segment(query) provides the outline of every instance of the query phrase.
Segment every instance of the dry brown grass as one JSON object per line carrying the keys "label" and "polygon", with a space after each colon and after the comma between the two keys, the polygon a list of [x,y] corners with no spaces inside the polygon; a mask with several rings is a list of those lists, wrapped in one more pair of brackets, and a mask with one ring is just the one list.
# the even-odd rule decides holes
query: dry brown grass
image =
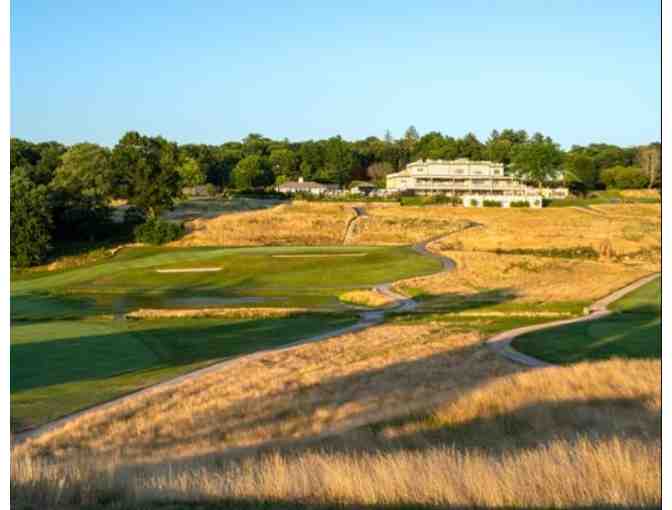
{"label": "dry brown grass", "polygon": [[268,209],[226,214],[210,219],[202,218],[189,222],[187,226],[189,233],[182,239],[172,244],[176,246],[200,246],[223,245],[227,246],[248,245],[316,245],[341,244],[348,220],[355,215],[351,204],[331,203],[317,203],[296,201]]}
{"label": "dry brown grass", "polygon": [[372,290],[357,290],[340,294],[339,299],[344,302],[356,305],[375,308],[384,307],[394,304],[396,300],[388,296]]}
{"label": "dry brown grass", "polygon": [[641,266],[628,266],[617,263],[570,259],[512,255],[497,255],[492,253],[455,251],[440,251],[445,255],[450,257],[456,261],[457,267],[454,272],[438,274],[405,280],[395,285],[399,290],[410,289],[421,289],[424,293],[432,295],[457,294],[476,295],[485,289],[501,289],[510,294],[512,302],[577,301],[588,301],[600,298],[655,270],[647,265]]}
{"label": "dry brown grass", "polygon": [[[308,345],[241,366],[234,374],[217,374],[91,419],[82,419],[64,430],[16,448],[11,459],[14,498],[34,504],[91,500],[111,494],[129,502],[156,500],[210,501],[220,499],[268,499],[304,503],[349,503],[357,505],[412,503],[521,507],[538,506],[572,507],[595,504],[650,505],[660,502],[660,362],[615,360],[528,371],[496,358],[471,335],[454,335],[437,325],[385,326],[316,345]],[[376,422],[376,427],[351,427]]]}
{"label": "dry brown grass", "polygon": [[632,189],[630,190],[622,190],[619,192],[621,196],[628,198],[653,198],[660,199],[660,192],[655,189]]}
{"label": "dry brown grass", "polygon": [[477,334],[454,334],[437,325],[383,325],[318,343],[301,346],[286,352],[269,353],[256,360],[242,360],[233,374],[229,370],[209,375],[146,398],[139,398],[113,409],[77,419],[65,428],[28,442],[19,449],[33,455],[47,448],[51,455],[61,459],[83,451],[101,458],[116,454],[123,447],[126,459],[140,462],[163,461],[223,451],[227,448],[249,447],[280,439],[309,437],[344,429],[424,408],[440,399],[444,400],[489,378],[512,373],[518,369],[482,347]]}
{"label": "dry brown grass", "polygon": [[304,308],[287,308],[255,307],[245,308],[241,307],[235,308],[228,308],[214,307],[212,308],[186,309],[138,309],[126,314],[125,317],[131,319],[151,319],[174,318],[200,318],[209,317],[232,318],[272,318],[287,317],[310,312]]}

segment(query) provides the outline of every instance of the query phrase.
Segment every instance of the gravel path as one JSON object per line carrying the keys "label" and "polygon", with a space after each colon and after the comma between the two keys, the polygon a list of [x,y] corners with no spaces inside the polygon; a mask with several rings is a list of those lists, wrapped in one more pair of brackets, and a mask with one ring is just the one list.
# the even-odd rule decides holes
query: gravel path
{"label": "gravel path", "polygon": [[589,314],[578,318],[562,320],[518,328],[500,333],[487,340],[487,344],[497,353],[514,362],[532,367],[543,367],[552,366],[552,364],[516,351],[510,344],[517,337],[527,333],[553,328],[560,326],[600,319],[614,313],[606,308],[612,303],[620,299],[631,292],[659,277],[661,273],[655,273],[642,278],[608,295],[592,304],[588,310]]}

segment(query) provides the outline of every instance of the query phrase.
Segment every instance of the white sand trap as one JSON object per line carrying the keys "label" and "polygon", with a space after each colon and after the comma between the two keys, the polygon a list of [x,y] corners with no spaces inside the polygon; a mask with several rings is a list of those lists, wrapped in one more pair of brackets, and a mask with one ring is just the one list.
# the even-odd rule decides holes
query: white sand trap
{"label": "white sand trap", "polygon": [[192,268],[170,269],[156,269],[155,271],[159,273],[179,273],[202,272],[216,272],[221,270],[221,267],[206,267],[204,268]]}
{"label": "white sand trap", "polygon": [[346,253],[342,254],[338,253],[332,254],[282,254],[272,255],[272,257],[279,258],[313,258],[336,257],[361,257],[366,255],[366,253]]}

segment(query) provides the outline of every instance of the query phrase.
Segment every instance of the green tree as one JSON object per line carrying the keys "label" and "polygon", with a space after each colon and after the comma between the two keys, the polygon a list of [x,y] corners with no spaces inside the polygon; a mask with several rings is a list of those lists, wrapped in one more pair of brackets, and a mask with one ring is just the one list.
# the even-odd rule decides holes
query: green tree
{"label": "green tree", "polygon": [[536,183],[540,189],[545,182],[556,180],[563,162],[563,154],[558,145],[549,138],[537,133],[528,142],[518,145],[513,152],[512,161],[512,168],[515,174],[521,179],[526,181]]}
{"label": "green tree", "polygon": [[355,161],[352,149],[348,145],[340,136],[336,136],[327,140],[325,151],[325,161],[324,168],[317,175],[323,180],[337,183],[341,186],[348,183],[351,179],[351,173],[353,169]]}
{"label": "green tree", "polygon": [[641,168],[634,166],[625,167],[621,165],[605,169],[600,172],[600,180],[604,183],[607,188],[624,189],[639,189],[647,187],[648,183],[648,176]]}
{"label": "green tree", "polygon": [[111,160],[111,151],[92,143],[82,143],[71,146],[61,157],[61,163],[57,168],[51,184],[51,188],[66,191],[71,194],[82,195],[96,198],[103,201],[110,197],[112,189]]}
{"label": "green tree", "polygon": [[580,182],[585,190],[591,190],[595,188],[599,180],[599,173],[592,158],[586,155],[580,154],[570,154],[565,158],[564,169],[565,180],[569,184],[575,182]]}
{"label": "green tree", "polygon": [[242,159],[236,166],[232,174],[232,180],[235,187],[240,190],[249,189],[272,184],[273,180],[273,174],[269,171],[263,158],[258,155],[250,155]]}
{"label": "green tree", "polygon": [[182,158],[177,169],[183,186],[192,187],[204,184],[206,180],[206,176],[202,170],[198,161],[191,157],[187,156]]}
{"label": "green tree", "polygon": [[484,157],[488,160],[502,163],[506,165],[510,164],[513,152],[515,147],[526,142],[528,137],[525,130],[516,131],[512,129],[504,129],[501,133],[494,129],[486,142],[484,148]]}
{"label": "green tree", "polygon": [[51,236],[50,231],[52,222],[47,189],[45,185],[37,185],[22,171],[14,171],[10,180],[10,259],[12,267],[26,267],[42,262],[50,246]]}
{"label": "green tree", "polygon": [[406,130],[406,131],[404,135],[404,139],[411,147],[418,141],[420,137],[418,132],[416,128],[412,125]]}
{"label": "green tree", "polygon": [[272,150],[269,157],[269,162],[273,173],[276,177],[281,176],[289,178],[297,176],[298,172],[298,158],[293,150],[286,148],[281,148]]}
{"label": "green tree", "polygon": [[127,132],[113,149],[112,160],[116,194],[127,198],[129,203],[139,208],[148,214],[151,218],[158,217],[163,210],[172,209],[175,199],[181,194],[180,177],[178,170],[178,151],[175,143],[171,143],[160,137],[151,137],[143,136],[136,132]]}

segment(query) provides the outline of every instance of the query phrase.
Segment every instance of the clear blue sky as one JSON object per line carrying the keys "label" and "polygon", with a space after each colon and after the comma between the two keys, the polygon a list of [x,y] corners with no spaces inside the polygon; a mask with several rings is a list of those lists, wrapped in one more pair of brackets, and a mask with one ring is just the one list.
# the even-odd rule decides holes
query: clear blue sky
{"label": "clear blue sky", "polygon": [[568,0],[499,1],[375,2],[348,1],[260,2],[187,0],[177,1],[11,1],[11,133],[33,141],[58,140],[68,144],[86,140],[112,146],[127,129],[162,136],[180,142],[220,143],[240,139],[251,132],[295,141],[337,135],[351,140],[373,135],[382,137],[387,129],[397,138],[413,123],[421,134],[436,130],[458,137],[472,131],[483,141],[492,129],[512,128],[543,132],[565,146],[597,142],[631,145],[660,140],[660,6],[658,1]]}

